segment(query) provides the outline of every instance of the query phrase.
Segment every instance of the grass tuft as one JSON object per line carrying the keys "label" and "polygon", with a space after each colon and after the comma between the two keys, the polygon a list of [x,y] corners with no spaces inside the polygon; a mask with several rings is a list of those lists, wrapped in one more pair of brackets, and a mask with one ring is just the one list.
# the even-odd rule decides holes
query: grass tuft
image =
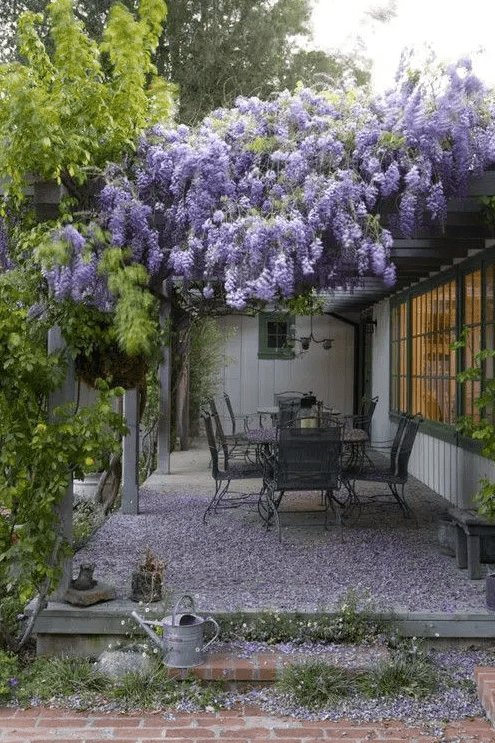
{"label": "grass tuft", "polygon": [[277,683],[278,687],[281,691],[289,694],[298,705],[311,709],[321,708],[336,702],[349,695],[354,689],[353,682],[345,672],[339,668],[320,660],[311,659],[300,663],[288,664],[284,669]]}

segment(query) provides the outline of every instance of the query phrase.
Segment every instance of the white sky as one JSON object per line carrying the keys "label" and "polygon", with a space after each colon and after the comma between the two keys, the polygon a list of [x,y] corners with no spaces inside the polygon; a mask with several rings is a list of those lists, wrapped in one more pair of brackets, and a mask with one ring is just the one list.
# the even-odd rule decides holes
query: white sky
{"label": "white sky", "polygon": [[350,51],[356,48],[359,36],[364,44],[363,52],[373,60],[373,83],[377,91],[390,87],[399,61],[401,50],[407,46],[423,51],[429,44],[439,59],[453,61],[466,56],[472,57],[475,72],[488,84],[495,87],[495,0],[395,0],[397,15],[385,24],[375,21],[365,12],[392,4],[394,0],[314,0],[313,26],[315,45],[325,50],[338,49]]}

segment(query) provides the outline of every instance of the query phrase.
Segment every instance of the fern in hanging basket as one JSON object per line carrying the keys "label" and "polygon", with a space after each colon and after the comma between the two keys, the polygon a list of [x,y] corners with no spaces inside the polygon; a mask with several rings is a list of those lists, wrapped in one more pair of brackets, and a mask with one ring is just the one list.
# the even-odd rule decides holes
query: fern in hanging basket
{"label": "fern in hanging basket", "polygon": [[132,389],[142,384],[145,380],[148,369],[148,361],[144,354],[130,355],[121,350],[118,345],[104,347],[95,347],[90,354],[80,353],[76,358],[76,372],[81,380],[91,387],[96,388],[98,379],[102,379],[109,384],[110,388],[121,387],[126,390]]}

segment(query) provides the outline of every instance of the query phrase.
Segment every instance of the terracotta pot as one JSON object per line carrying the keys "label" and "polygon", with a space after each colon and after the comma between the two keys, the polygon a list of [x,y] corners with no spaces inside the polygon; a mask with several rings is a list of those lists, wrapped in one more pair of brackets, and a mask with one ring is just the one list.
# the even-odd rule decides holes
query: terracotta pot
{"label": "terracotta pot", "polygon": [[137,570],[132,573],[131,580],[131,587],[132,591],[130,597],[132,601],[148,603],[161,600],[162,596],[162,575],[154,571]]}

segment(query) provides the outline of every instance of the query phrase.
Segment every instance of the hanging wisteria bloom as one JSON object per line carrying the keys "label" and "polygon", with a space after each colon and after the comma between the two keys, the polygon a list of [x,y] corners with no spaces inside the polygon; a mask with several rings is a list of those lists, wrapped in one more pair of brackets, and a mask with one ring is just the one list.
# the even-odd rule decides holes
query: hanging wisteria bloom
{"label": "hanging wisteria bloom", "polygon": [[[446,218],[447,198],[464,193],[470,175],[477,175],[495,161],[494,119],[489,97],[472,73],[468,59],[424,78],[404,67],[399,72],[395,89],[376,99],[364,90],[317,94],[309,90],[281,94],[269,101],[239,98],[234,108],[216,110],[194,129],[153,127],[141,141],[133,161],[123,169],[110,169],[100,200],[99,224],[106,232],[110,245],[122,249],[126,263],[144,266],[152,288],[171,276],[182,281],[183,288],[201,286],[205,297],[222,296],[230,307],[241,310],[248,305],[288,298],[310,288],[325,290],[352,286],[368,275],[380,276],[387,286],[393,286],[396,271],[391,261],[392,235],[380,222],[380,212],[388,211],[390,228],[411,236],[426,216],[440,222]],[[111,298],[104,289],[97,258],[88,256],[88,245],[68,228],[60,237],[72,246],[72,257],[62,266],[47,269],[46,276],[55,297],[87,302],[92,293],[107,305]]]}

